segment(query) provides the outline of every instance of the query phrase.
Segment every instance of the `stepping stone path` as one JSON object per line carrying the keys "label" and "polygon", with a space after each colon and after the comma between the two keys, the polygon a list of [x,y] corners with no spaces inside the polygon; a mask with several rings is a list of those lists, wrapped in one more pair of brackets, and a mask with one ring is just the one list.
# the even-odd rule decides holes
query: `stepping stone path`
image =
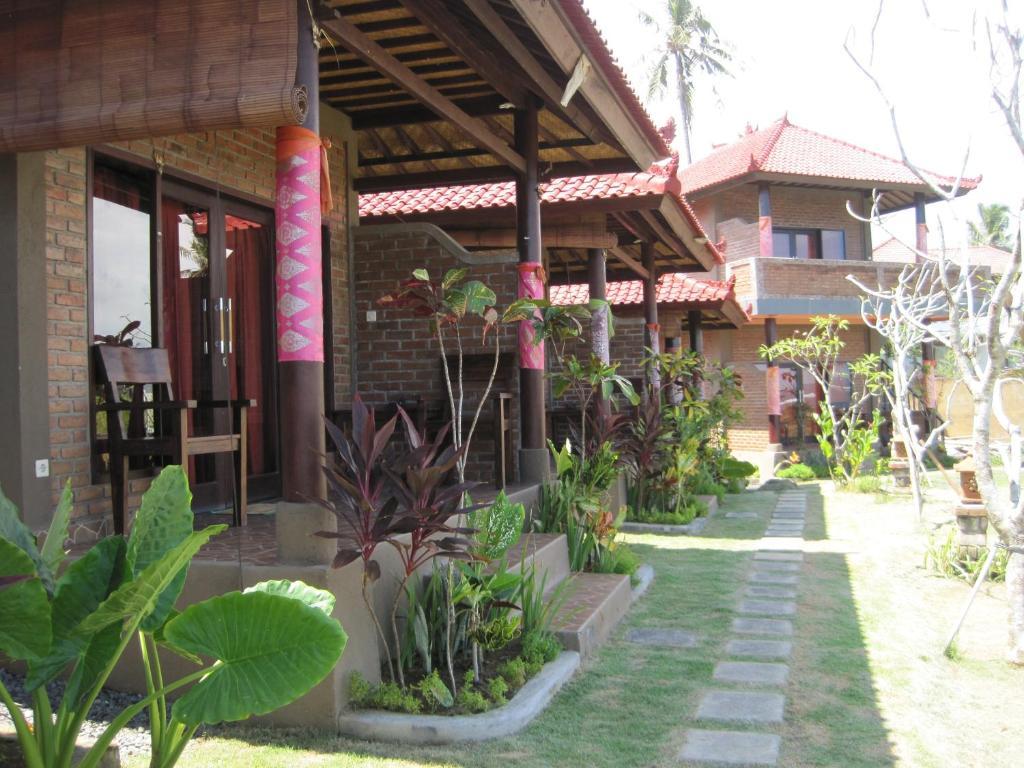
{"label": "stepping stone path", "polygon": [[[706,691],[693,717],[707,727],[690,729],[678,758],[682,761],[723,765],[774,766],[778,763],[781,737],[770,732],[770,725],[784,722],[786,701],[784,691],[789,675],[789,666],[780,660],[788,659],[792,651],[793,617],[796,613],[800,574],[805,555],[786,543],[772,541],[781,538],[803,540],[807,497],[802,491],[787,491],[781,494],[762,539],[763,547],[754,554],[752,567],[738,603],[730,637],[724,647],[724,657],[715,667],[712,679],[723,687]],[[720,730],[730,725],[768,726],[768,730]]]}

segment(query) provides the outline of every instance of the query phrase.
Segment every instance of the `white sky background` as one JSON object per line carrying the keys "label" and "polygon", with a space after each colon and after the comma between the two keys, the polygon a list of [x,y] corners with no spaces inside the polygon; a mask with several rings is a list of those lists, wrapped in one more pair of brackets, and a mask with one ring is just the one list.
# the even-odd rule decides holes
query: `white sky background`
{"label": "white sky background", "polygon": [[[898,158],[899,152],[885,104],[870,81],[857,69],[842,47],[848,35],[853,49],[866,64],[871,51],[871,30],[878,8],[877,0],[698,0],[697,4],[733,52],[732,77],[715,79],[716,96],[708,79],[697,80],[693,140],[694,159],[705,156],[714,145],[734,141],[748,124],[763,128],[787,112],[791,122]],[[886,0],[875,36],[874,71],[894,104],[910,159],[925,169],[954,176],[960,171],[968,144],[971,148],[967,176],[983,175],[983,183],[956,206],[962,220],[975,219],[977,203],[1002,202],[1015,208],[1023,193],[1024,164],[991,97],[987,47],[972,51],[972,14],[978,13],[978,30],[986,11],[998,19],[999,3],[983,0],[926,0],[931,19],[926,18],[923,0]],[[638,7],[658,17],[666,0],[584,0],[641,98],[646,99],[647,78],[657,38],[637,20]],[[932,246],[937,245],[939,219],[960,238],[966,224],[952,225],[952,216],[938,204],[928,208]],[[913,243],[912,214],[899,214],[890,224],[895,233]],[[668,103],[647,105],[659,126],[673,111]],[[889,236],[876,230],[876,245]]]}

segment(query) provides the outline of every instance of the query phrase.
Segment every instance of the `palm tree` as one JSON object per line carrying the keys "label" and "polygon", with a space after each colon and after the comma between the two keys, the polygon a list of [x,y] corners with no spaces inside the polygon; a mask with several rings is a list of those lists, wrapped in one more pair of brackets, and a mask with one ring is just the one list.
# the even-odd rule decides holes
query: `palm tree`
{"label": "palm tree", "polygon": [[968,232],[971,245],[987,245],[1007,251],[1011,250],[1012,244],[1009,230],[1010,220],[1009,206],[997,203],[989,204],[978,203],[979,222],[968,222]]}
{"label": "palm tree", "polygon": [[641,23],[653,29],[662,40],[656,50],[657,58],[651,70],[648,87],[648,102],[661,97],[669,88],[670,72],[676,88],[682,120],[687,163],[692,163],[691,142],[691,129],[693,114],[694,76],[701,71],[710,76],[730,74],[725,64],[731,60],[731,56],[700,9],[688,0],[663,0],[668,24],[664,28],[650,13],[639,11]]}

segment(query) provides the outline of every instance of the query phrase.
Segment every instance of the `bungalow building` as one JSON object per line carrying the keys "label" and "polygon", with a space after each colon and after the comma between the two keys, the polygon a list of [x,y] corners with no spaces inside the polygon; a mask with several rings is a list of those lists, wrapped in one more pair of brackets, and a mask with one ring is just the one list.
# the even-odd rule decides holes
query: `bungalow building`
{"label": "bungalow building", "polygon": [[[0,14],[0,301],[6,332],[0,340],[0,418],[8,430],[0,450],[0,484],[33,529],[45,529],[60,491],[69,482],[75,496],[72,539],[82,544],[126,524],[164,456],[112,462],[95,341],[167,350],[174,402],[250,399],[241,489],[233,480],[235,456],[194,456],[187,463],[197,512],[218,513],[246,496],[260,514],[216,540],[193,565],[183,600],[192,601],[272,577],[300,578],[334,591],[350,643],[337,672],[303,700],[275,715],[278,722],[330,726],[347,697],[346,674],[356,668],[371,680],[379,673],[378,647],[359,595],[358,564],[332,572],[329,553],[309,533],[335,523],[307,502],[326,495],[320,464],[325,447],[323,416],[342,418],[357,390],[379,393],[379,405],[410,396],[429,399],[437,358],[414,374],[415,320],[382,335],[367,297],[397,282],[411,264],[440,266],[434,256],[478,262],[506,282],[502,299],[539,295],[547,212],[538,195],[541,182],[583,173],[636,174],[670,153],[578,0],[158,0],[154,2],[26,0]],[[510,205],[488,254],[470,253],[455,235],[419,224],[393,223],[374,232],[357,225],[357,195],[470,183],[501,183]],[[545,382],[542,367],[519,347],[515,329],[507,329],[501,388],[515,404],[511,467],[521,481],[537,481],[547,471]],[[714,248],[693,238],[692,215],[680,202],[658,202],[638,216],[666,236],[621,255],[622,263],[677,264],[704,271],[718,259]],[[190,418],[187,432],[199,439],[234,429],[223,407]],[[564,243],[577,253],[609,241],[594,219]],[[135,437],[165,433],[165,419],[128,424]],[[112,679],[124,688],[140,684],[126,672]],[[628,584],[608,587],[628,601]]]}
{"label": "bungalow building", "polygon": [[[821,393],[790,364],[770,365],[757,354],[761,345],[808,328],[810,316],[833,314],[850,321],[843,362],[880,348],[880,342],[861,321],[859,290],[845,278],[851,273],[867,284],[883,284],[897,276],[907,255],[881,257],[873,251],[870,215],[873,190],[880,192],[879,210],[884,214],[911,208],[915,210],[917,248],[927,249],[926,204],[937,199],[933,190],[900,161],[793,124],[784,117],[763,130],[749,129],[738,141],[718,148],[684,169],[665,162],[651,169],[645,182],[663,189],[687,211],[694,242],[702,244],[717,257],[710,264],[662,263],[640,279],[607,286],[614,311],[630,317],[641,295],[658,295],[656,306],[645,311],[643,323],[660,325],[661,339],[629,334],[629,319],[620,352],[624,372],[638,376],[644,348],[673,349],[683,337],[713,360],[734,366],[743,381],[742,419],[728,434],[735,455],[757,464],[765,478],[788,453],[816,447],[812,417]],[[385,200],[373,195],[360,198],[361,225],[391,217],[437,223],[466,220],[468,208],[501,209],[499,191],[490,185],[392,194]],[[633,199],[621,176],[586,177],[558,180],[557,186],[541,195],[555,201],[563,188],[577,190],[574,206],[604,206],[610,197]],[[594,293],[582,280],[582,267],[563,267],[563,261],[551,256],[551,300],[581,303]],[[612,255],[645,236],[644,226],[653,224],[641,212],[607,252]],[[841,404],[849,379],[833,382],[833,399]],[[957,181],[952,177],[932,175],[932,182],[948,189]],[[961,179],[959,194],[975,189],[979,179]],[[609,214],[609,221],[624,223],[620,211]],[[704,314],[699,322],[689,312],[699,307]],[[709,302],[718,302],[722,309],[708,313]]]}

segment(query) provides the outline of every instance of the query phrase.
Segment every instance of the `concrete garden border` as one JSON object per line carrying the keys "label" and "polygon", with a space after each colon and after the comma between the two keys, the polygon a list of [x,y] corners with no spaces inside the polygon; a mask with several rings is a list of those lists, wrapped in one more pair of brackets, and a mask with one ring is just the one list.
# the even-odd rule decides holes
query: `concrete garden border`
{"label": "concrete garden border", "polygon": [[343,735],[366,740],[415,745],[440,745],[461,742],[476,742],[510,735],[522,729],[543,711],[559,689],[573,676],[580,666],[580,654],[574,651],[563,651],[556,659],[546,665],[518,691],[507,704],[480,714],[448,716],[438,715],[419,715],[367,710],[349,712],[341,715],[337,723],[338,731]]}

